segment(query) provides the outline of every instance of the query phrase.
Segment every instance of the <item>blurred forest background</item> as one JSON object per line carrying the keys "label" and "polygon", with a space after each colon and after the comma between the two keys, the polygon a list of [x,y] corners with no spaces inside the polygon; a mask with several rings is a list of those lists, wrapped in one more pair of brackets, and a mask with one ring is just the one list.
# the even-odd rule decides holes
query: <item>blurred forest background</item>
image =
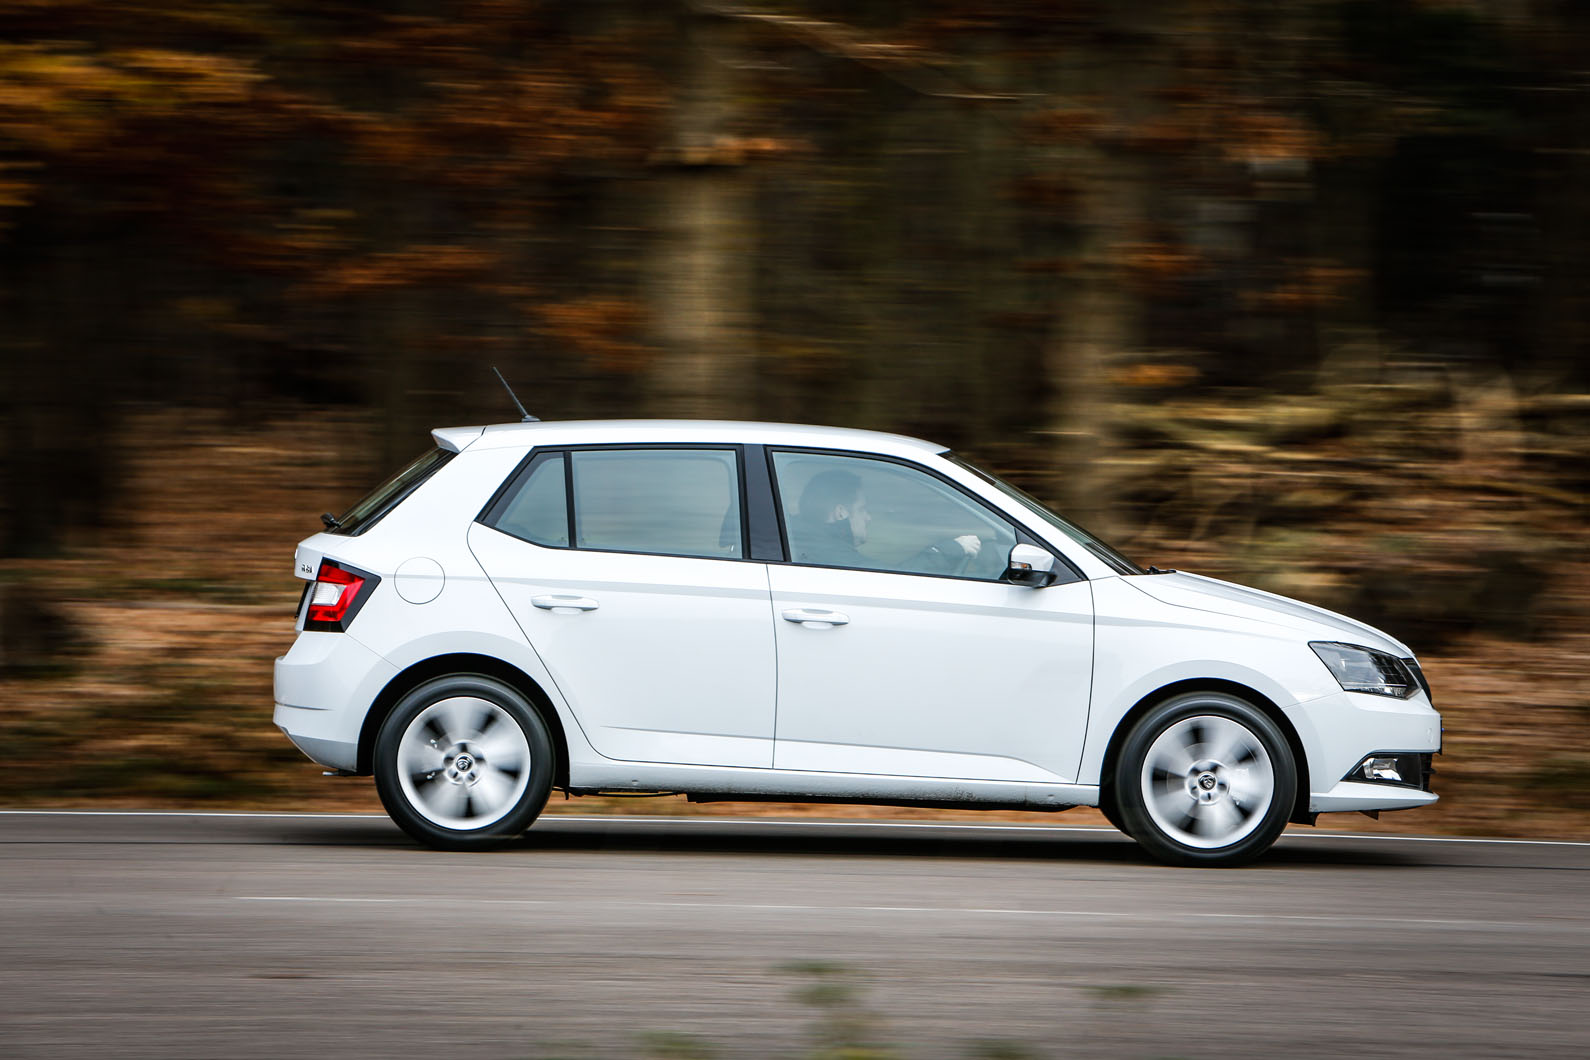
{"label": "blurred forest background", "polygon": [[778,419],[904,431],[961,449],[1106,534],[1132,556],[1292,594],[1385,626],[1421,653],[1448,726],[1436,808],[1380,827],[1590,834],[1590,286],[1590,6],[1566,0],[778,0],[346,0],[6,0],[0,27],[0,741],[39,766],[0,775],[0,799],[12,804],[374,806],[367,783],[323,780],[271,727],[270,660],[291,642],[292,545],[424,446],[431,426],[517,419],[488,367],[498,365],[542,418],[686,415]]}

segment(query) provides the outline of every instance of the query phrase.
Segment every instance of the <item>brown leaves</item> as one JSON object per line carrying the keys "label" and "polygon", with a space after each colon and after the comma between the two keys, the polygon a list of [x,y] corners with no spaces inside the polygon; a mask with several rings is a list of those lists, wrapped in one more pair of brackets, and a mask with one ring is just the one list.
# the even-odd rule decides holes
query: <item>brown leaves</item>
{"label": "brown leaves", "polygon": [[655,352],[637,340],[645,322],[645,312],[636,302],[613,296],[594,295],[563,302],[536,306],[533,311],[545,332],[606,372],[630,374],[645,370],[652,362]]}
{"label": "brown leaves", "polygon": [[1201,258],[1185,247],[1162,241],[1145,241],[1123,244],[1116,248],[1116,259],[1133,285],[1145,294],[1162,296],[1174,294],[1178,285],[1192,277],[1201,265]]}
{"label": "brown leaves", "polygon": [[496,262],[494,255],[477,248],[452,245],[416,245],[392,252],[378,253],[336,265],[318,277],[304,290],[327,297],[363,294],[376,290],[444,284],[468,283],[488,276]]}
{"label": "brown leaves", "polygon": [[1292,312],[1317,309],[1344,301],[1348,287],[1365,279],[1364,272],[1323,261],[1284,262],[1287,273],[1280,282],[1265,290],[1244,292],[1241,299],[1251,307]]}

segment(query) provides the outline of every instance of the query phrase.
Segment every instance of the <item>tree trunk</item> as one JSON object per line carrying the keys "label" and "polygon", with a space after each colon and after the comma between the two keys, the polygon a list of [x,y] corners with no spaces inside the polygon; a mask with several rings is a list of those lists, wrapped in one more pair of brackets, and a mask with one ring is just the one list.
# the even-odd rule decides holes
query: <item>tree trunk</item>
{"label": "tree trunk", "polygon": [[736,60],[738,27],[727,20],[684,10],[680,15],[680,71],[669,144],[658,154],[655,187],[656,216],[648,279],[653,339],[662,352],[652,372],[650,412],[663,416],[744,416],[754,374],[755,351],[751,339],[754,219],[751,180],[736,139],[740,88]]}

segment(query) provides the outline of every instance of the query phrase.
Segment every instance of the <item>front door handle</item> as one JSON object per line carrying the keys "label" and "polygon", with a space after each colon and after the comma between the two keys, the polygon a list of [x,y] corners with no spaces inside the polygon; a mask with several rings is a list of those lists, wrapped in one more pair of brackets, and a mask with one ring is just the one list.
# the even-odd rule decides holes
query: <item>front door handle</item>
{"label": "front door handle", "polygon": [[803,625],[808,628],[825,629],[844,625],[849,622],[848,616],[840,612],[829,610],[810,608],[799,608],[782,611],[782,616],[785,620]]}
{"label": "front door handle", "polygon": [[558,594],[534,596],[530,601],[535,607],[548,610],[555,614],[572,614],[580,612],[592,611],[598,608],[598,602],[590,598],[572,595]]}

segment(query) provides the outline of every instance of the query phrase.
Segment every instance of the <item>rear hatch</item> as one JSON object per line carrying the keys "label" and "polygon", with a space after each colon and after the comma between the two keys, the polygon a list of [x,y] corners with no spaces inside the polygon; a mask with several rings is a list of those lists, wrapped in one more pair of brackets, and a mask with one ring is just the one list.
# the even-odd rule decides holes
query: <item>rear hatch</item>
{"label": "rear hatch", "polygon": [[[457,430],[433,433],[438,443],[382,482],[338,517],[326,512],[321,518],[327,529],[301,541],[295,552],[294,575],[306,582],[296,612],[297,630],[344,632],[382,578],[336,557],[348,541],[369,531],[455,456],[474,436],[459,438]],[[472,429],[476,437],[480,429]]]}

